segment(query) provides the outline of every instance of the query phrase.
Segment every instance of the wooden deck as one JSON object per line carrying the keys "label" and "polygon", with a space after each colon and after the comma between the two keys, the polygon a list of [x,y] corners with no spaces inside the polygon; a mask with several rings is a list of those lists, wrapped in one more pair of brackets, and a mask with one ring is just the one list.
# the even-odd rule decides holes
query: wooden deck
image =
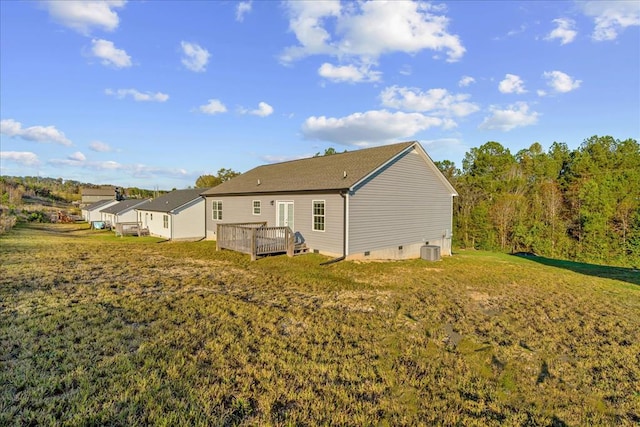
{"label": "wooden deck", "polygon": [[258,222],[254,223],[217,224],[217,250],[228,249],[248,254],[251,256],[251,261],[255,260],[259,257],[274,254],[285,253],[289,256],[293,256],[297,252],[302,252],[304,248],[296,247],[293,231],[288,227],[267,227],[265,222]]}

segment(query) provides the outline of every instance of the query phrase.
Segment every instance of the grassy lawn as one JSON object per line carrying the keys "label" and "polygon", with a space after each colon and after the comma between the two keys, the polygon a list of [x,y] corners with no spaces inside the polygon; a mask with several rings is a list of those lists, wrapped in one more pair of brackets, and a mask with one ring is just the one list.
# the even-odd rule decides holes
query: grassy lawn
{"label": "grassy lawn", "polygon": [[637,425],[640,421],[640,273],[633,270],[467,251],[434,263],[420,260],[364,263],[342,262],[320,267],[327,258],[313,254],[290,258],[281,255],[250,262],[247,255],[215,250],[215,242],[169,243],[148,237],[115,238],[110,232],[90,230],[85,224],[22,226],[0,237],[0,425],[423,425]]}

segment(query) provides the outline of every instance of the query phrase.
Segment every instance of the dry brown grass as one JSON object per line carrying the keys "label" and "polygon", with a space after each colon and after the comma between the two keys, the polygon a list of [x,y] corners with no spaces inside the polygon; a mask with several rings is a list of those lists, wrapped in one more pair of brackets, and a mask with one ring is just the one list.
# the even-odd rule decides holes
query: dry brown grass
{"label": "dry brown grass", "polygon": [[634,271],[616,269],[608,279],[604,267],[546,265],[534,260],[482,252],[463,252],[435,264],[419,260],[384,263],[339,263],[321,267],[322,256],[270,257],[251,263],[246,255],[215,251],[213,242],[163,244],[152,238],[120,238],[73,224],[19,227],[0,239],[0,424],[17,425],[431,425],[634,425],[640,421],[640,280]]}

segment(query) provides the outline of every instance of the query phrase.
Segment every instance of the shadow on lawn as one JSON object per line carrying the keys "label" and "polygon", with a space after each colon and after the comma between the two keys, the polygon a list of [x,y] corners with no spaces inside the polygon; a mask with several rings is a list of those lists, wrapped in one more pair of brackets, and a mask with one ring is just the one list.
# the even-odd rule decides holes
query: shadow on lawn
{"label": "shadow on lawn", "polygon": [[615,267],[562,260],[553,259],[535,255],[530,253],[515,253],[512,255],[521,257],[545,265],[564,269],[587,275],[624,281],[632,284],[640,286],[640,270],[636,268]]}

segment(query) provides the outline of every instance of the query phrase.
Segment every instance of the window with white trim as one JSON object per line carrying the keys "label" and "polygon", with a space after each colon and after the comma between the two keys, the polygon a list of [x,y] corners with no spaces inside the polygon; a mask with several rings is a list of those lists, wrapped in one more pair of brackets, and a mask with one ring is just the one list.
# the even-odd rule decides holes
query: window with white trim
{"label": "window with white trim", "polygon": [[253,200],[253,215],[260,215],[261,213],[261,201],[259,200]]}
{"label": "window with white trim", "polygon": [[169,227],[169,216],[167,215],[163,215],[163,228],[168,229]]}
{"label": "window with white trim", "polygon": [[325,231],[325,200],[315,200],[311,203],[313,204],[312,221],[314,231]]}
{"label": "window with white trim", "polygon": [[212,219],[215,220],[222,220],[222,201],[220,200],[213,200],[212,203]]}

